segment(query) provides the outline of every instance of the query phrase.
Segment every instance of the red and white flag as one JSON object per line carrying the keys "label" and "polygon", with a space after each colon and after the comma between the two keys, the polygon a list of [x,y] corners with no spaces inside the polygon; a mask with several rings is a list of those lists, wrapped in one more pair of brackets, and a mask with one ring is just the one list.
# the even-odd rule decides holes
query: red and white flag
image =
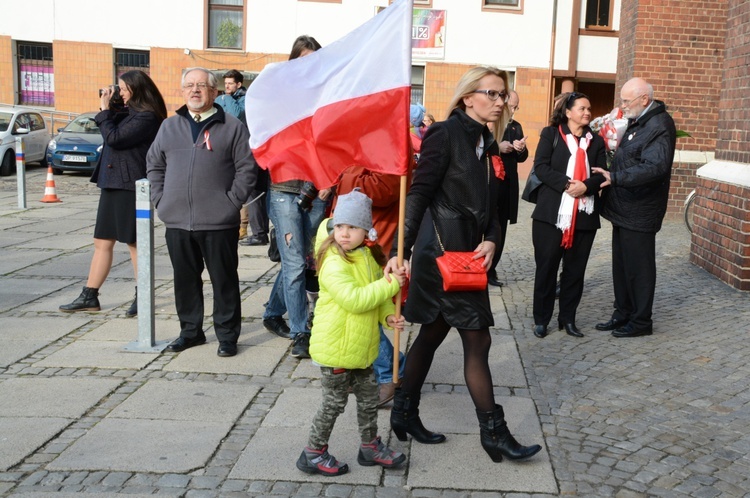
{"label": "red and white flag", "polygon": [[373,18],[342,38],[305,57],[266,66],[249,88],[246,97],[246,115],[251,135],[250,144],[258,164],[269,171],[273,183],[297,179],[312,181],[320,189],[332,186],[341,172],[352,165],[362,165],[371,170],[390,174],[405,175],[409,158],[408,139],[408,123],[410,92],[412,0],[397,0]]}

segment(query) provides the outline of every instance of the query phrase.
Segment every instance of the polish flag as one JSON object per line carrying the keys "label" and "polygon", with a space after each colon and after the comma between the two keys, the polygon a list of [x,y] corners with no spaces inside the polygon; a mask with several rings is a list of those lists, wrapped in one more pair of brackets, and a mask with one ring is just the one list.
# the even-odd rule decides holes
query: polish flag
{"label": "polish flag", "polygon": [[405,175],[409,158],[408,125],[410,94],[412,0],[397,0],[370,20],[342,38],[305,57],[266,66],[250,86],[246,95],[246,114],[251,136],[250,145],[257,163],[269,171],[273,183],[297,179],[311,181],[320,189],[332,186],[341,172],[353,165],[361,165],[371,170],[390,174]]}

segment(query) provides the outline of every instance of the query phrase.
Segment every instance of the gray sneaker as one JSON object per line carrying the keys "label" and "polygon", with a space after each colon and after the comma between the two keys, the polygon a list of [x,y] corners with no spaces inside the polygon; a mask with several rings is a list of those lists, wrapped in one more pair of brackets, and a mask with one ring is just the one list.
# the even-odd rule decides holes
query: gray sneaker
{"label": "gray sneaker", "polygon": [[309,347],[310,333],[298,333],[293,340],[293,346],[292,350],[291,355],[296,358],[310,358],[309,351]]}
{"label": "gray sneaker", "polygon": [[386,446],[379,436],[369,443],[361,444],[357,460],[360,465],[367,466],[379,465],[385,468],[389,468],[398,467],[406,461],[406,457],[403,453],[395,451]]}

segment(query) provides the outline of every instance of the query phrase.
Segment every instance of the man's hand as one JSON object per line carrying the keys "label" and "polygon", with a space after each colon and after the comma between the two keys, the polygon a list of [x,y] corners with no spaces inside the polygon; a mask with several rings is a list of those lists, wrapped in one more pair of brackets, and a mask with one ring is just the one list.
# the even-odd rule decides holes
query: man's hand
{"label": "man's hand", "polygon": [[602,168],[598,167],[593,167],[592,170],[593,173],[597,173],[602,174],[605,178],[606,181],[601,184],[601,188],[611,185],[611,177],[610,172]]}

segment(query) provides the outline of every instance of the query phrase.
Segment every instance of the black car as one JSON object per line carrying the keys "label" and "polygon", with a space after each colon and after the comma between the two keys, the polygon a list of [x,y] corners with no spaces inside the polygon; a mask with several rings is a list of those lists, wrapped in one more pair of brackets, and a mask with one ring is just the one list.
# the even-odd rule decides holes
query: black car
{"label": "black car", "polygon": [[52,168],[54,174],[61,174],[64,170],[75,171],[93,172],[99,159],[103,146],[103,138],[94,119],[97,113],[82,113],[65,127],[58,130],[59,134],[52,139],[47,146],[46,158],[48,163]]}

